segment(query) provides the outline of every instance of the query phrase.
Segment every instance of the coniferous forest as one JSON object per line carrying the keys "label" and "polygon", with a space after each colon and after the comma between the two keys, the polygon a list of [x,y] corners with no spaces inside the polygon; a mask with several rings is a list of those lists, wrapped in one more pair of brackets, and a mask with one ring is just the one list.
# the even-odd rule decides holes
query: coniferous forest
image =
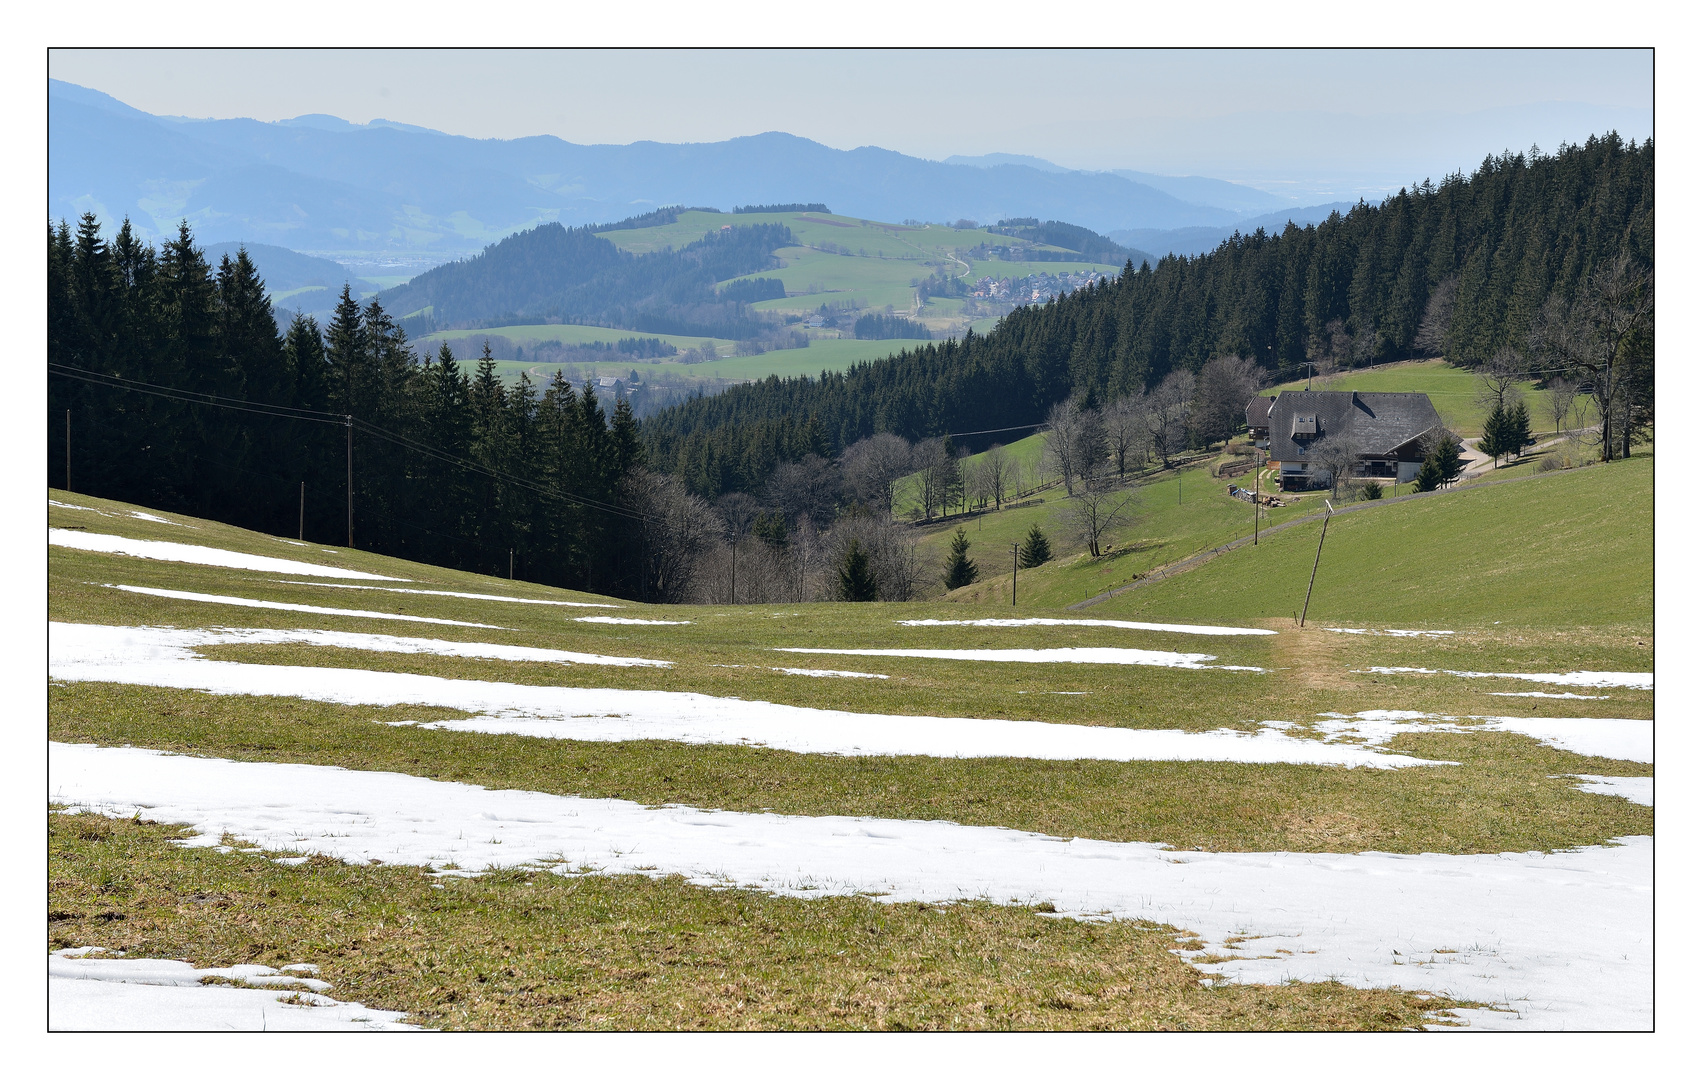
{"label": "coniferous forest", "polygon": [[[127,223],[108,241],[93,215],[48,229],[49,483],[73,490],[211,518],[279,535],[337,544],[348,540],[346,482],[352,454],[355,545],[368,550],[486,573],[515,573],[532,580],[636,598],[665,593],[632,482],[647,464],[704,497],[762,490],[779,465],[838,452],[880,431],[912,439],[1037,424],[1062,400],[1093,404],[1138,393],[1221,356],[1246,356],[1272,376],[1311,362],[1353,366],[1429,354],[1472,365],[1526,341],[1550,297],[1570,298],[1598,269],[1623,258],[1644,271],[1653,267],[1654,147],[1608,136],[1549,155],[1506,155],[1312,227],[1234,237],[1204,257],[1170,258],[1007,316],[992,333],[927,344],[820,378],[768,379],[677,405],[639,424],[623,400],[606,410],[590,387],[499,381],[488,358],[469,376],[446,349],[421,357],[384,306],[345,296],[326,327],[299,317],[280,334],[264,286],[244,252],[209,265],[186,227],[157,249],[137,240]],[[616,279],[637,279],[661,319],[664,302],[712,302],[716,261],[759,264],[785,237],[756,230],[710,239],[677,257],[613,260],[575,282],[556,282],[535,301],[611,310],[625,304]],[[559,227],[522,237],[515,251],[594,244]],[[456,274],[444,272],[439,302],[452,303]]]}
{"label": "coniferous forest", "polygon": [[[245,252],[209,267],[186,227],[158,250],[137,242],[126,223],[111,243],[103,242],[95,217],[85,214],[74,232],[63,224],[49,233],[49,484],[82,492],[205,517],[284,536],[304,535],[308,540],[341,544],[348,540],[346,485],[352,440],[354,541],[359,548],[459,568],[505,575],[512,550],[516,573],[531,580],[633,596],[644,594],[639,517],[621,506],[620,481],[644,459],[635,421],[624,400],[607,413],[589,386],[581,393],[560,380],[540,388],[524,378],[504,386],[487,358],[469,378],[446,349],[424,362],[377,302],[363,308],[346,292],[328,327],[299,317],[280,336],[266,294]],[[148,385],[127,389],[54,370],[58,365]],[[223,407],[182,398],[205,395],[229,399]],[[161,387],[189,394],[163,397]]]}
{"label": "coniferous forest", "polygon": [[727,490],[757,490],[778,461],[834,452],[880,430],[912,439],[1036,424],[1053,403],[1071,396],[1089,403],[1141,392],[1175,370],[1197,371],[1210,359],[1228,354],[1250,357],[1269,375],[1293,375],[1309,360],[1347,367],[1436,354],[1469,366],[1486,361],[1500,347],[1525,345],[1544,304],[1554,295],[1568,300],[1593,273],[1625,254],[1638,269],[1652,269],[1654,258],[1654,143],[1628,144],[1612,134],[1550,154],[1510,154],[1486,159],[1471,176],[1451,175],[1309,227],[1234,237],[1210,254],[1127,267],[1120,278],[1011,313],[991,334],[931,344],[815,379],[769,379],[672,407],[644,421],[645,439],[655,466],[681,476],[692,490],[710,499]]}

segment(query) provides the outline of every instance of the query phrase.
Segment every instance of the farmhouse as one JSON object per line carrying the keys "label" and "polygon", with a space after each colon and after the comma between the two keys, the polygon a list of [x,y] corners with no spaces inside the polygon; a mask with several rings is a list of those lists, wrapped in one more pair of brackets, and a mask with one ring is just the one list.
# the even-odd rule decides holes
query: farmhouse
{"label": "farmhouse", "polygon": [[1275,397],[1258,396],[1251,400],[1245,409],[1245,421],[1255,441],[1262,443],[1269,439],[1270,412],[1275,401]]}
{"label": "farmhouse", "polygon": [[[1354,391],[1284,391],[1270,404],[1267,421],[1270,459],[1279,464],[1283,490],[1303,489],[1328,480],[1328,473],[1309,468],[1308,451],[1325,438],[1345,439],[1357,445],[1360,453],[1352,475],[1408,482],[1415,478],[1424,459],[1423,438],[1429,432],[1443,428],[1442,422],[1427,395],[1420,393],[1365,393]],[[1256,399],[1248,407],[1249,418],[1263,399]]]}

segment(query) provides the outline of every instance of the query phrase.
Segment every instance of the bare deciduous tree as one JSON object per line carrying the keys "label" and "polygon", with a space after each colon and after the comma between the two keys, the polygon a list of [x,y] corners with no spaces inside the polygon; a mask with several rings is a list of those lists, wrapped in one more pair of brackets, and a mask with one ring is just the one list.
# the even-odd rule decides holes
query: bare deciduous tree
{"label": "bare deciduous tree", "polygon": [[1350,436],[1344,434],[1323,437],[1312,442],[1306,449],[1307,470],[1315,476],[1328,475],[1333,497],[1339,493],[1342,483],[1350,479],[1363,451],[1361,444]]}
{"label": "bare deciduous tree", "polygon": [[677,477],[635,468],[622,481],[623,503],[644,515],[642,555],[647,598],[655,602],[670,603],[684,602],[693,593],[703,553],[713,546],[724,527],[722,521],[705,501],[689,492]]}
{"label": "bare deciduous tree", "polygon": [[1196,380],[1196,394],[1193,409],[1193,423],[1196,431],[1205,442],[1221,440],[1226,442],[1236,434],[1244,424],[1247,405],[1258,391],[1262,383],[1261,372],[1251,358],[1224,356],[1206,362]]}
{"label": "bare deciduous tree", "polygon": [[1530,365],[1524,356],[1512,348],[1503,347],[1496,350],[1489,359],[1478,367],[1476,399],[1487,414],[1499,406],[1510,410],[1520,398],[1517,388],[1527,379]]}
{"label": "bare deciduous tree", "polygon": [[1043,458],[1060,476],[1068,494],[1073,494],[1079,474],[1079,467],[1076,457],[1081,439],[1082,409],[1075,401],[1066,399],[1053,405],[1047,415],[1047,431],[1042,452]]}
{"label": "bare deciduous tree", "polygon": [[1065,534],[1083,543],[1094,558],[1101,557],[1108,546],[1106,542],[1109,532],[1131,522],[1135,508],[1135,495],[1125,489],[1115,489],[1104,483],[1092,484],[1083,483],[1076,495],[1066,499],[1058,511],[1058,524]]}
{"label": "bare deciduous tree", "polygon": [[1629,453],[1633,426],[1642,416],[1653,422],[1653,366],[1654,282],[1652,272],[1633,266],[1627,255],[1621,255],[1614,263],[1597,271],[1568,306],[1558,295],[1551,298],[1538,319],[1533,337],[1540,354],[1588,379],[1601,422],[1600,435],[1602,460],[1613,460],[1617,436],[1624,453]]}
{"label": "bare deciduous tree", "polygon": [[860,501],[866,505],[890,511],[894,501],[895,485],[914,470],[914,449],[906,439],[891,433],[881,432],[848,446],[841,456],[841,469],[847,483]]}
{"label": "bare deciduous tree", "polygon": [[993,500],[996,508],[1001,507],[1007,492],[1015,483],[1013,464],[1004,446],[995,444],[983,455],[983,472],[988,492]]}
{"label": "bare deciduous tree", "polygon": [[1150,437],[1141,408],[1145,399],[1139,397],[1125,397],[1107,406],[1103,412],[1109,455],[1119,478],[1123,477],[1129,467],[1144,463],[1150,448]]}
{"label": "bare deciduous tree", "polygon": [[832,521],[843,486],[838,467],[817,455],[809,454],[800,461],[783,463],[777,467],[766,485],[766,495],[770,504],[783,511],[793,524],[807,517],[820,529]]}
{"label": "bare deciduous tree", "polygon": [[1170,464],[1172,456],[1186,445],[1190,407],[1195,395],[1195,378],[1192,372],[1182,369],[1170,372],[1152,391],[1145,395],[1140,413],[1145,418],[1149,439],[1166,467]]}
{"label": "bare deciduous tree", "polygon": [[1563,422],[1572,411],[1577,394],[1577,384],[1563,378],[1557,377],[1549,380],[1547,395],[1547,403],[1554,422],[1556,436],[1560,434]]}
{"label": "bare deciduous tree", "polygon": [[1445,355],[1448,345],[1448,335],[1451,324],[1458,284],[1458,275],[1447,278],[1438,284],[1429,297],[1414,340],[1415,347],[1426,357],[1439,357]]}

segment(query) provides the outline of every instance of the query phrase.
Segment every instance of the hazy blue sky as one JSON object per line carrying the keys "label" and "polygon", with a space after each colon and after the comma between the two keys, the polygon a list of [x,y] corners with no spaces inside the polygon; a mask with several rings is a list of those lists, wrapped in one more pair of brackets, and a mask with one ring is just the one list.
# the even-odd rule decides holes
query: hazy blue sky
{"label": "hazy blue sky", "polygon": [[49,75],[100,90],[151,113],[270,120],[323,112],[359,122],[381,117],[480,138],[551,134],[574,142],[709,141],[779,129],[842,148],[871,144],[923,157],[1000,152],[1038,155],[1069,167],[1215,175],[1288,192],[1298,199],[1366,193],[1476,165],[1486,153],[1576,141],[1611,128],[1638,139],[1653,134],[1654,55],[1648,50],[894,51],[239,51],[52,51]]}

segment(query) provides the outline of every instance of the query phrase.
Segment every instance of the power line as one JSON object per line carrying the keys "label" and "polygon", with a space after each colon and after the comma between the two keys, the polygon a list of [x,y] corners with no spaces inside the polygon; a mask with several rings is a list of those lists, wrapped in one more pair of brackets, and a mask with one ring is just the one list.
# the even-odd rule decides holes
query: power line
{"label": "power line", "polygon": [[289,419],[294,419],[358,428],[363,432],[431,457],[569,504],[647,523],[650,519],[640,512],[550,488],[535,482],[415,441],[350,415],[267,404],[155,384],[49,362],[49,372],[99,385],[192,403]]}

